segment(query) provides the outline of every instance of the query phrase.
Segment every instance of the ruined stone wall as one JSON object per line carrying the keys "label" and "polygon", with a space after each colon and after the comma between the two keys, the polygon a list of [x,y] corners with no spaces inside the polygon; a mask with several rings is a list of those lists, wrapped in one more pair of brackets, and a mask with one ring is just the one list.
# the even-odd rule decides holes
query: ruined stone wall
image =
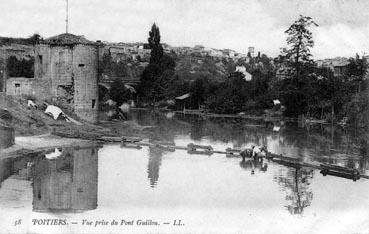
{"label": "ruined stone wall", "polygon": [[50,78],[50,71],[49,67],[50,61],[50,49],[48,45],[40,44],[35,47],[35,68],[34,66],[35,72],[35,78],[38,79],[44,79],[49,80]]}
{"label": "ruined stone wall", "polygon": [[6,92],[7,95],[15,96],[24,95],[34,95],[36,94],[33,89],[34,80],[36,79],[32,78],[29,78],[18,77],[14,78],[11,78],[7,79],[6,88],[7,91]]}
{"label": "ruined stone wall", "polygon": [[75,45],[73,52],[73,62],[74,84],[74,110],[77,115],[81,118],[90,122],[98,122],[98,50],[97,46],[83,45]]}
{"label": "ruined stone wall", "polygon": [[73,58],[73,48],[66,46],[54,46],[50,47],[49,45],[40,45],[36,47],[35,66],[35,76],[41,85],[48,87],[49,92],[50,96],[58,96],[61,89],[73,86],[73,68],[72,64]]}
{"label": "ruined stone wall", "polygon": [[62,87],[73,86],[73,49],[69,47],[63,47],[57,46],[59,47],[51,47],[50,53],[51,63],[50,70],[51,68],[51,89],[53,95],[58,95],[58,89]]}
{"label": "ruined stone wall", "polygon": [[7,59],[11,56],[15,56],[18,60],[25,59],[30,59],[35,56],[34,55],[34,46],[30,45],[15,44],[12,44],[8,45],[4,45],[0,46],[0,92],[5,92],[6,90],[6,82],[8,78],[8,74],[6,66],[7,62],[6,63]]}
{"label": "ruined stone wall", "polygon": [[72,105],[75,113],[82,119],[92,122],[98,122],[98,56],[99,52],[97,46],[78,44],[73,46],[61,46],[40,45],[36,47],[35,64],[35,73],[36,81],[34,87],[35,92],[39,94],[44,98],[53,97],[67,97],[72,96]]}

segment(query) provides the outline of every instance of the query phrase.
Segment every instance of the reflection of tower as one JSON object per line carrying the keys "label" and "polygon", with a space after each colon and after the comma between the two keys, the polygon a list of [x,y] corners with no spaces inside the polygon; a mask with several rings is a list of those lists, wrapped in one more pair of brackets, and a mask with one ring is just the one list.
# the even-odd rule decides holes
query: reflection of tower
{"label": "reflection of tower", "polygon": [[76,150],[70,149],[64,149],[60,157],[51,160],[43,159],[35,164],[33,178],[33,208],[35,211],[42,212],[50,210],[55,210],[67,212],[76,212],[95,209],[97,206],[97,181],[98,165],[97,149],[90,149],[80,149]]}
{"label": "reflection of tower", "polygon": [[0,188],[3,181],[12,176],[12,175],[16,175],[18,180],[19,179],[30,180],[31,178],[30,174],[31,176],[30,162],[32,162],[34,155],[30,154],[25,156],[21,156],[16,158],[11,157],[0,160]]}
{"label": "reflection of tower", "polygon": [[[15,138],[14,135],[14,129],[10,127],[4,126],[0,124],[0,149],[5,148],[7,148],[13,145],[14,143]],[[0,114],[1,116],[1,112]]]}
{"label": "reflection of tower", "polygon": [[302,169],[294,169],[288,168],[286,175],[282,175],[282,172],[275,178],[280,186],[287,192],[285,199],[289,203],[286,207],[291,214],[302,214],[304,208],[310,206],[313,195],[312,191],[309,187],[310,183],[309,180],[313,178],[313,172],[311,169],[310,171]]}
{"label": "reflection of tower", "polygon": [[12,164],[13,160],[11,158],[7,158],[7,159],[0,160],[0,188],[3,181],[9,177],[12,173]]}
{"label": "reflection of tower", "polygon": [[159,178],[159,173],[162,159],[163,153],[163,151],[159,149],[154,147],[150,147],[149,150],[149,159],[147,169],[148,177],[150,181],[150,185],[151,187],[155,187]]}

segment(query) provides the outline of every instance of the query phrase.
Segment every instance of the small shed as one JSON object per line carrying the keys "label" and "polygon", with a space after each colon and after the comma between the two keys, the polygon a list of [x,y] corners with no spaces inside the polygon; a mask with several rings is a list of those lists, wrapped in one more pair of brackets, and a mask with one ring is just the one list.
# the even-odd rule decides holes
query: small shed
{"label": "small shed", "polygon": [[181,110],[185,111],[186,110],[186,106],[188,106],[189,99],[191,95],[190,93],[187,93],[183,95],[175,98],[176,108],[176,110]]}

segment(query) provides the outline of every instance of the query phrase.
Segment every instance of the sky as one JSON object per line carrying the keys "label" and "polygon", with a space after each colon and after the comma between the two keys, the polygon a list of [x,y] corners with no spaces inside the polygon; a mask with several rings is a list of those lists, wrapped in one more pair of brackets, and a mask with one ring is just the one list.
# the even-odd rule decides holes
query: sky
{"label": "sky", "polygon": [[[255,50],[273,57],[278,55],[281,47],[286,47],[286,35],[284,31],[298,18],[300,14],[312,17],[319,27],[311,28],[315,44],[312,53],[315,59],[329,58],[339,56],[353,57],[356,53],[369,55],[369,0],[363,0],[195,0],[69,0],[69,32],[78,35],[85,35],[87,39],[114,42],[146,42],[151,25],[155,22],[160,28],[162,41],[173,46],[193,46],[198,44],[218,49],[227,48],[246,53],[249,46],[254,46]],[[0,18],[0,36],[19,37],[27,37],[36,32],[46,38],[65,32],[66,0],[0,0],[2,12]]]}

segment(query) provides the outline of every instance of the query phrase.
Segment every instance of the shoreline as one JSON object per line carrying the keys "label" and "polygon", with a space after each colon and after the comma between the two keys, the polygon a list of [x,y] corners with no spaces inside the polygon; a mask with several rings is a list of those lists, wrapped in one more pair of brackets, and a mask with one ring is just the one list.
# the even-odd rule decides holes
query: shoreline
{"label": "shoreline", "polygon": [[[138,107],[134,107],[130,109],[133,110],[145,110],[150,111],[148,110],[157,111],[165,111],[172,112],[176,114],[192,115],[201,116],[207,118],[233,118],[253,120],[274,121],[299,122],[298,121],[300,120],[296,117],[286,117],[282,115],[281,116],[277,115],[276,116],[268,115],[261,115],[239,114],[223,114],[207,112],[196,110],[189,109],[184,111],[165,109],[167,108],[158,108]],[[305,123],[308,124],[331,124],[333,123],[327,121],[323,119],[305,119]],[[335,125],[340,126],[340,124],[336,123],[333,124]]]}
{"label": "shoreline", "polygon": [[23,155],[45,151],[50,149],[64,147],[72,147],[72,148],[76,147],[80,148],[89,147],[98,147],[99,145],[98,143],[88,140],[77,138],[67,138],[54,135],[50,134],[42,134],[44,135],[28,136],[21,136],[15,137],[15,144],[8,148],[0,149],[0,160],[13,157],[18,157]]}
{"label": "shoreline", "polygon": [[[0,159],[11,157],[15,157],[26,154],[45,151],[53,148],[68,147],[92,147],[101,145],[102,144],[95,140],[103,136],[110,137],[119,137],[123,135],[125,136],[150,138],[152,134],[151,128],[156,126],[142,126],[130,121],[120,121],[116,122],[112,121],[108,121],[98,125],[85,123],[84,125],[78,126],[60,121],[53,121],[48,126],[48,131],[45,131],[42,135],[38,134],[34,135],[15,135],[15,144],[8,148],[0,149]],[[279,120],[288,121],[294,121],[289,118],[277,117],[255,116],[206,113],[192,110],[187,112],[179,111],[171,111],[177,114],[199,115],[208,118],[229,118],[248,119],[268,121],[275,121]],[[170,111],[172,110],[161,109],[139,108],[132,108],[132,110],[145,110]]]}

